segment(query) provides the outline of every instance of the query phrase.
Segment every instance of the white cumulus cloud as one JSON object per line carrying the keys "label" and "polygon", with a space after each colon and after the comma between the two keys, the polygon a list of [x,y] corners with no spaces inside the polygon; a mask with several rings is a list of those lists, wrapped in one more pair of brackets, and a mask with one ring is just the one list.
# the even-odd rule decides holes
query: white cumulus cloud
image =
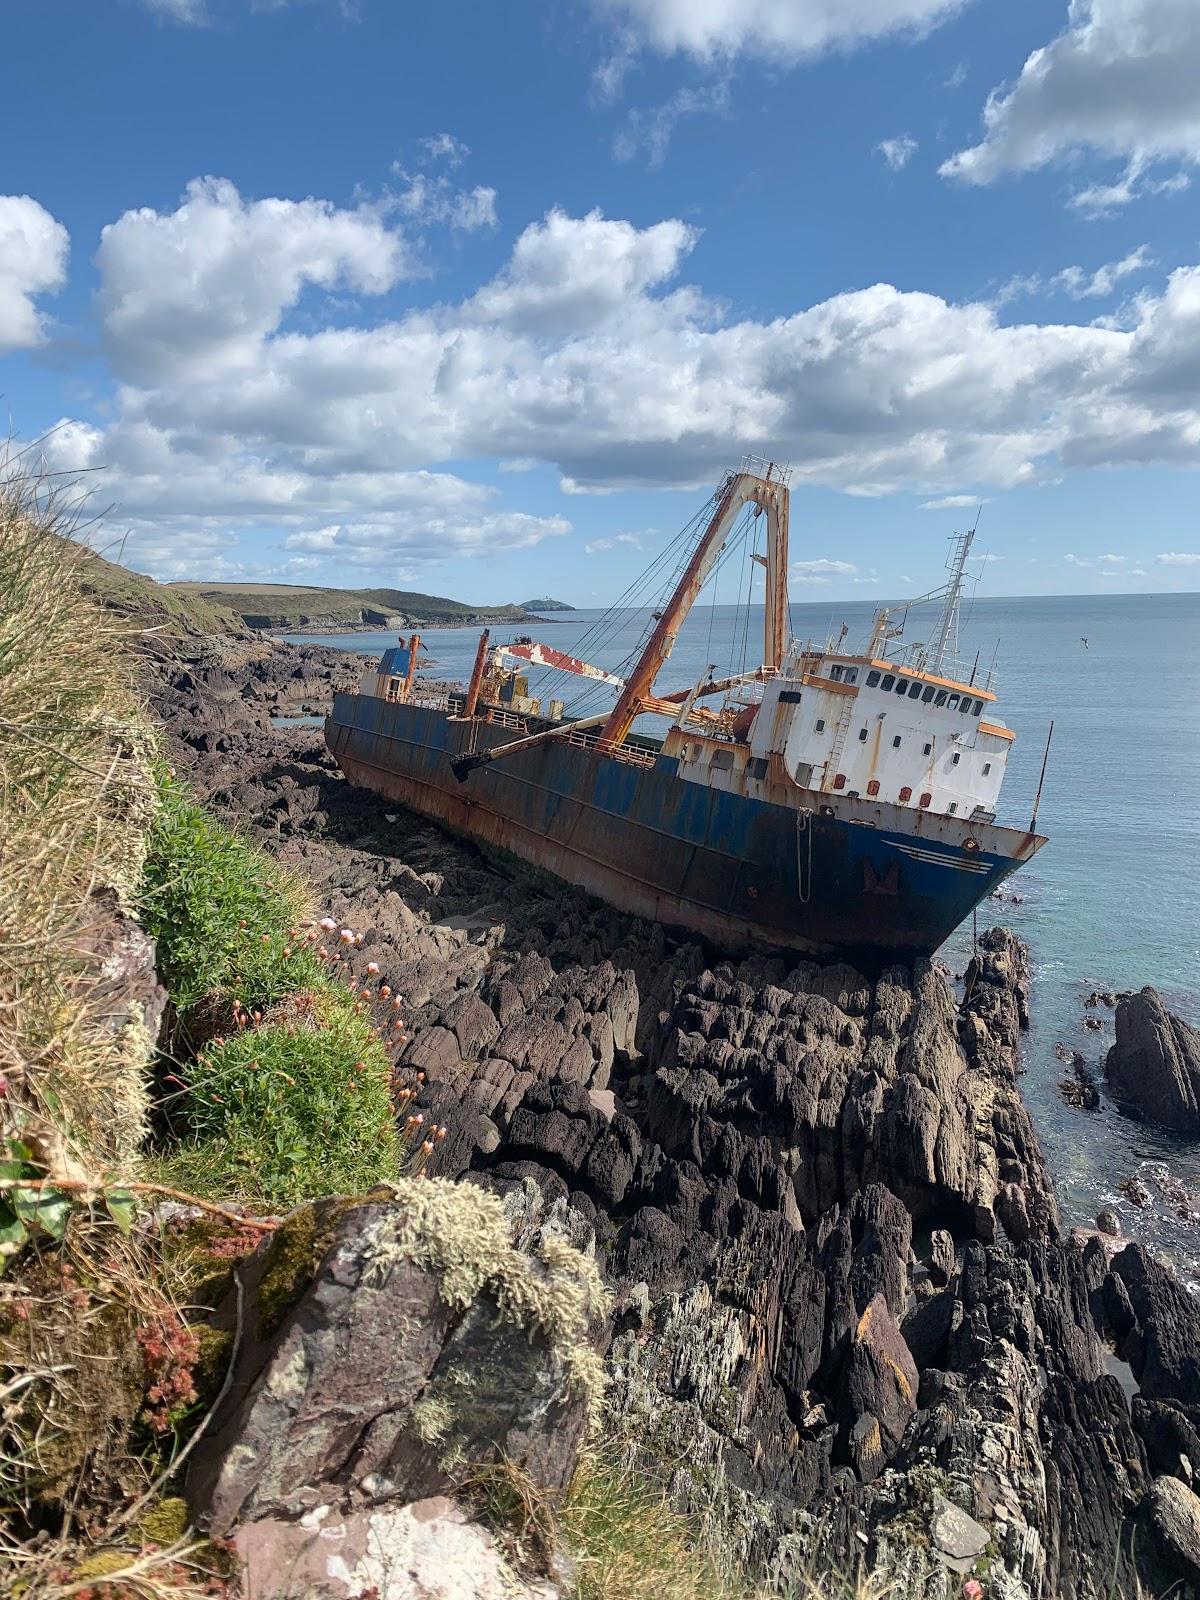
{"label": "white cumulus cloud", "polygon": [[[1075,198],[1082,209],[1095,215],[1127,203],[1150,182],[1148,167],[1159,159],[1200,162],[1200,9],[1195,0],[1070,0],[1066,30],[1030,55],[1014,85],[993,90],[983,111],[984,136],[979,144],[956,153],[941,168],[943,175],[976,184],[988,184],[1002,174],[1038,168],[1082,150],[1127,162],[1124,175],[1113,184],[1091,184]],[[1179,187],[1179,175],[1172,175],[1166,185]]]}
{"label": "white cumulus cloud", "polygon": [[37,296],[58,290],[66,282],[69,236],[65,227],[28,195],[0,195],[0,351],[31,347],[41,342],[44,335],[43,315],[36,303]]}
{"label": "white cumulus cloud", "polygon": [[702,60],[746,54],[794,60],[899,32],[922,33],[961,10],[965,0],[799,0],[593,0],[598,8],[636,41],[664,54],[683,53]]}
{"label": "white cumulus cloud", "polygon": [[[916,490],[932,509],[959,509],[961,486],[1011,487],[1094,466],[1200,465],[1200,266],[1183,267],[1133,301],[1120,324],[1002,321],[998,307],[878,284],[762,319],[735,315],[682,278],[697,233],[677,218],[649,224],[555,211],[527,226],[494,276],[462,300],[404,307],[401,281],[410,264],[403,238],[373,211],[341,211],[317,201],[245,201],[230,184],[194,185],[175,212],[133,211],[106,230],[98,259],[105,340],[121,384],[114,413],[101,427],[81,420],[54,437],[55,466],[110,466],[101,490],[147,541],[261,527],[304,538],[336,526],[347,561],[420,562],[563,532],[561,518],[527,515],[494,489],[457,477],[450,463],[499,461],[518,496],[523,466],[542,462],[576,492],[709,485],[744,452],[795,463],[793,481],[870,495]],[[346,286],[367,297],[346,315]],[[837,576],[816,565],[798,577]],[[294,542],[295,558],[320,553]],[[303,320],[290,316],[303,293]]]}
{"label": "white cumulus cloud", "polygon": [[368,294],[381,294],[412,270],[408,244],[370,207],[342,211],[326,201],[271,199],[247,202],[229,181],[204,177],[190,183],[181,206],[166,216],[148,208],[128,212],[103,229],[96,261],[101,274],[100,307],[105,333],[120,373],[136,380],[159,379],[182,384],[190,370],[209,379],[221,371],[244,371],[308,285],[329,289],[341,284]]}
{"label": "white cumulus cloud", "polygon": [[1200,552],[1179,552],[1171,551],[1158,554],[1155,559],[1160,564],[1174,566],[1185,566],[1200,565]]}

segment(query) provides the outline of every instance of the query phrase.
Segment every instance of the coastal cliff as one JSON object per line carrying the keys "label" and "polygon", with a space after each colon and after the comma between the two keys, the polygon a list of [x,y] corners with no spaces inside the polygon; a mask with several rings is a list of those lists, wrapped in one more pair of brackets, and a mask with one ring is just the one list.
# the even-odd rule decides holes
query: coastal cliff
{"label": "coastal cliff", "polygon": [[[1003,927],[983,933],[962,982],[932,962],[877,973],[765,954],[739,961],[497,864],[343,781],[314,727],[276,725],[278,714],[319,713],[358,665],[328,648],[182,634],[130,637],[150,718],[143,737],[78,711],[95,740],[125,748],[145,810],[119,813],[136,883],[113,894],[109,932],[69,956],[101,1038],[123,1040],[116,1066],[125,1098],[72,1069],[81,1096],[64,1123],[60,1092],[35,1101],[37,1041],[13,1033],[3,1102],[22,1228],[0,1296],[0,1355],[9,1392],[47,1396],[52,1432],[26,1400],[7,1415],[12,1546],[50,1594],[137,1594],[148,1570],[159,1594],[554,1600],[750,1600],[785,1594],[1090,1600],[1199,1585],[1200,1311],[1179,1280],[1135,1243],[1067,1229],[1017,1080],[1019,1039],[1034,1000],[1025,948]],[[63,1380],[49,1353],[66,1342],[87,1383]],[[38,1145],[24,1139],[35,1110],[49,1129]]]}

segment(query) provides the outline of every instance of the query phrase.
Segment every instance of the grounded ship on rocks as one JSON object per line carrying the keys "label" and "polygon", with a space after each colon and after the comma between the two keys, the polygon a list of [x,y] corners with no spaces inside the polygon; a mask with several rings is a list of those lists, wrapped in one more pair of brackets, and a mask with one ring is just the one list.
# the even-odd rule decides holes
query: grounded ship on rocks
{"label": "grounded ship on rocks", "polygon": [[[970,534],[958,535],[948,584],[927,598],[944,601],[929,644],[896,648],[902,629],[880,610],[864,650],[855,654],[842,637],[817,647],[788,637],[788,474],[767,463],[748,462],[725,478],[694,524],[668,600],[652,614],[643,645],[624,677],[527,639],[491,649],[484,630],[467,692],[434,695],[415,683],[419,637],[388,651],[353,694],[338,694],[326,725],[326,743],[348,778],[489,847],[497,848],[632,913],[697,932],[727,949],[759,944],[878,963],[932,954],[985,896],[1046,843],[1031,829],[997,826],[995,815],[1013,733],[998,717],[990,672],[984,682],[953,659]],[[765,528],[765,549],[751,556],[766,571],[762,664],[726,677],[707,674],[690,688],[658,696],[654,686],[705,580],[737,537],[756,544]],[[598,715],[566,719],[562,700],[529,696],[530,665],[614,690],[615,705]],[[668,721],[665,738],[647,738],[633,724],[648,715]]]}

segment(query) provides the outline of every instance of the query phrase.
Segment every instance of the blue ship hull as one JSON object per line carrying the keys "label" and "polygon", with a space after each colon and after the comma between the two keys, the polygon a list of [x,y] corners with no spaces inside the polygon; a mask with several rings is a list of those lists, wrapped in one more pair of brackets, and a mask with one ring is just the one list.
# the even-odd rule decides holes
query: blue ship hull
{"label": "blue ship hull", "polygon": [[869,965],[931,955],[982,900],[1045,842],[1038,835],[903,808],[775,785],[777,796],[761,799],[680,779],[677,760],[661,753],[647,765],[554,739],[478,770],[461,786],[451,772],[450,759],[466,750],[508,743],[511,729],[450,718],[443,710],[341,693],[326,724],[327,745],[347,777],[481,844],[506,852],[633,914],[696,932],[729,950],[758,945],[790,947],[821,958],[841,957]]}

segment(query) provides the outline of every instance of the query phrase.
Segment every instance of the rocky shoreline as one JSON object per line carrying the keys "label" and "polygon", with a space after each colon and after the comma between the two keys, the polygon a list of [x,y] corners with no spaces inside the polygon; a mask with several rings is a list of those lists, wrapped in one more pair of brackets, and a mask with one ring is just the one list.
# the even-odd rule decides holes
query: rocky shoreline
{"label": "rocky shoreline", "polygon": [[[702,1520],[729,1556],[769,1574],[785,1592],[820,1560],[887,1574],[904,1595],[948,1598],[982,1572],[988,1597],[1087,1597],[1200,1586],[1200,1508],[1191,1477],[1200,1460],[1200,1311],[1178,1280],[1137,1244],[1063,1227],[1045,1160],[1017,1086],[1017,1041],[1029,1007],[1025,951],[1006,929],[983,934],[961,1003],[937,966],[893,967],[872,981],[850,968],[762,956],[738,963],[579,897],[507,872],[410,815],[349,788],[325,754],[320,728],[275,728],[271,716],[319,712],[360,665],[326,646],[256,646],[151,663],[146,693],[200,798],[306,876],[327,912],[365,935],[348,959],[362,982],[372,961],[405,1003],[395,1051],[409,1070],[423,1073],[423,1111],[448,1129],[435,1170],[503,1196],[523,1247],[554,1227],[598,1261],[614,1300],[604,1343],[610,1413],[626,1451],[668,1465],[676,1503]],[[344,1498],[368,1493],[362,1478],[343,1472],[332,1487]]]}

